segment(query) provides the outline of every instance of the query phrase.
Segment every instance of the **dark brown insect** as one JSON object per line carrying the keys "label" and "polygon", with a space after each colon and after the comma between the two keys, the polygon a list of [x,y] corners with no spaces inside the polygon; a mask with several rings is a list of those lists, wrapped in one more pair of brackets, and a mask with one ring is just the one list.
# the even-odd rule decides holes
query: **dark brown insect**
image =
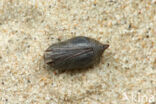
{"label": "dark brown insect", "polygon": [[44,55],[45,63],[46,63],[54,68],[59,69],[81,69],[88,68],[94,65],[99,63],[103,52],[105,52],[103,51],[109,47],[109,45],[105,44],[101,44],[101,43],[93,39],[86,37],[82,36],[78,36],[71,39],[67,40],[63,42],[57,43],[52,45],[46,50]]}

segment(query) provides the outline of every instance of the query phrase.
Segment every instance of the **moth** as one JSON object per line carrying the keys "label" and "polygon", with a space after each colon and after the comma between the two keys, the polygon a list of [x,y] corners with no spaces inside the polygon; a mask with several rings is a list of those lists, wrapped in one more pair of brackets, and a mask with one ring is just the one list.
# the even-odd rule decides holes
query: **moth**
{"label": "moth", "polygon": [[82,36],[78,36],[59,43],[53,44],[45,51],[44,56],[45,63],[46,63],[52,67],[56,69],[68,70],[71,69],[83,69],[91,67],[99,63],[102,55],[103,53],[109,46],[108,44],[103,44],[99,42],[96,40],[86,37]]}

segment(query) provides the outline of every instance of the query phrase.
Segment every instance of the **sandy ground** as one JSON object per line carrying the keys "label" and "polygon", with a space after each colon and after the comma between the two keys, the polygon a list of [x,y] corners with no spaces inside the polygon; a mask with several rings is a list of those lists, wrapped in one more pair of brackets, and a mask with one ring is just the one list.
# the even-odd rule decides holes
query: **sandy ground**
{"label": "sandy ground", "polygon": [[[0,104],[156,104],[156,0],[35,0],[0,0]],[[67,72],[56,74],[53,69],[49,70],[44,63],[43,56],[44,52],[51,44],[71,38],[79,35],[90,37],[100,41],[102,43],[107,43],[111,46],[104,53],[100,64],[91,69],[75,72]]]}

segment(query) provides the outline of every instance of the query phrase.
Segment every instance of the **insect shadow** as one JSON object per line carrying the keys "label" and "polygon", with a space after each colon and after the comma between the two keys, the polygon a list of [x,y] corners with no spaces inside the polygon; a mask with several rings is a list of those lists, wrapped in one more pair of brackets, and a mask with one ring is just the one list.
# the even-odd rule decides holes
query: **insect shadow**
{"label": "insect shadow", "polygon": [[79,69],[65,70],[59,70],[51,67],[51,66],[44,64],[44,68],[49,72],[53,72],[54,74],[59,75],[64,73],[72,75],[79,74],[80,73],[84,73],[88,71],[89,70],[93,70],[95,66],[96,68],[97,65],[84,69]]}
{"label": "insect shadow", "polygon": [[56,75],[59,75],[64,73],[68,74],[73,75],[84,73],[88,72],[90,70],[94,70],[98,68],[103,69],[102,65],[106,64],[106,68],[109,68],[111,63],[112,63],[114,59],[113,60],[113,56],[112,58],[113,54],[109,52],[108,52],[104,54],[101,60],[103,61],[101,62],[100,63],[95,65],[88,68],[83,69],[79,69],[65,70],[59,70],[52,67],[46,64],[44,64],[44,68],[49,72],[51,73],[51,72]]}

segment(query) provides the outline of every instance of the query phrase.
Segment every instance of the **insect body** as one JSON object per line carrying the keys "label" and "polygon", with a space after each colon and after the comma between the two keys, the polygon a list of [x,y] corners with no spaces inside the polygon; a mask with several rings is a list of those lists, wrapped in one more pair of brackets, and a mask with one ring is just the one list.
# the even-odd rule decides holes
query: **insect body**
{"label": "insect body", "polygon": [[79,69],[88,68],[98,63],[99,63],[101,57],[104,50],[108,48],[110,46],[106,44],[101,44],[101,43],[93,39],[86,37],[82,36],[78,36],[70,39],[63,42],[57,43],[52,45],[45,51],[44,58],[46,63],[54,68],[59,69]]}

